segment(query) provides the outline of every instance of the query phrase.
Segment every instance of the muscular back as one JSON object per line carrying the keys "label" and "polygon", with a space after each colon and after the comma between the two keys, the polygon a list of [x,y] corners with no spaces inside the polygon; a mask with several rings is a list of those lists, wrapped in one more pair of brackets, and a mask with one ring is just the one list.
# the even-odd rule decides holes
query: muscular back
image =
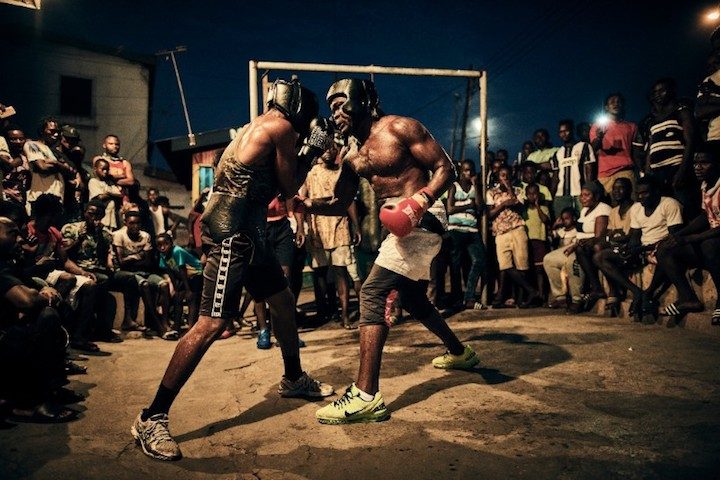
{"label": "muscular back", "polygon": [[[438,196],[446,190],[455,177],[454,168],[448,156],[423,125],[416,120],[406,117],[387,115],[373,122],[369,135],[360,149],[355,153],[350,153],[345,159],[357,174],[368,179],[379,199],[394,197],[409,197],[423,187],[429,186]],[[431,181],[430,172],[435,172]]]}

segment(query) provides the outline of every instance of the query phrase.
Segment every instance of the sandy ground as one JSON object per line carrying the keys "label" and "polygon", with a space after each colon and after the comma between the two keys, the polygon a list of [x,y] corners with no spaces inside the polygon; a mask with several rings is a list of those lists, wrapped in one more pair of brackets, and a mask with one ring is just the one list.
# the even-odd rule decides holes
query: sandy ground
{"label": "sandy ground", "polygon": [[[89,375],[72,377],[71,387],[88,395],[81,419],[67,425],[20,425],[0,431],[0,478],[75,479],[208,478],[217,479],[380,479],[391,478],[434,479],[503,478],[561,479],[614,478],[720,478],[720,339],[697,332],[634,324],[624,320],[557,314],[551,310],[462,312],[448,320],[462,340],[474,345],[483,362],[472,372],[434,370],[429,361],[443,351],[433,336],[413,321],[394,327],[385,350],[381,389],[393,417],[380,424],[329,426],[317,424],[313,412],[325,403],[281,398],[275,393],[282,372],[279,348],[259,351],[249,333],[214,344],[171,410],[171,428],[186,458],[173,464],[145,458],[130,436],[129,427],[139,410],[151,400],[175,344],[161,340],[132,339],[120,344],[101,344],[108,355],[88,359]],[[332,324],[301,335],[308,347],[302,350],[304,368],[341,392],[354,380],[358,362],[358,331],[348,332]]]}

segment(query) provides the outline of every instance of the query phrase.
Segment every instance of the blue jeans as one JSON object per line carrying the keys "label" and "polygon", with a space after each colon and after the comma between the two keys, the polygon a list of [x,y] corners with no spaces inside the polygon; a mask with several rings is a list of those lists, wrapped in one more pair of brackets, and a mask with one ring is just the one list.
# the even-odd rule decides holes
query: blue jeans
{"label": "blue jeans", "polygon": [[451,257],[451,266],[450,270],[451,278],[451,294],[453,298],[458,298],[462,289],[461,281],[462,273],[462,264],[463,252],[467,251],[470,258],[471,264],[466,283],[466,288],[463,300],[466,303],[474,301],[476,287],[486,266],[486,251],[479,232],[468,232],[457,230],[449,230],[448,233],[450,237],[452,246]]}

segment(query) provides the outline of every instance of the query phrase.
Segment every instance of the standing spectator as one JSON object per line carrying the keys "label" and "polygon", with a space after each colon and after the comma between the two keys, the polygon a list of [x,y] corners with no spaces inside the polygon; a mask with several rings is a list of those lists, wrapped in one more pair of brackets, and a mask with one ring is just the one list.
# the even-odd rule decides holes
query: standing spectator
{"label": "standing spectator", "polygon": [[460,297],[461,293],[462,259],[465,252],[469,255],[471,264],[465,285],[466,287],[463,298],[463,307],[470,309],[482,309],[483,305],[475,302],[475,290],[485,270],[486,251],[478,230],[479,220],[482,211],[481,194],[477,185],[478,180],[475,174],[475,163],[469,160],[465,160],[461,164],[459,179],[450,186],[448,197],[448,233],[452,243],[451,262],[451,296],[455,299]]}
{"label": "standing spectator", "polygon": [[596,154],[598,165],[598,179],[602,185],[606,194],[610,194],[615,179],[622,177],[630,179],[635,184],[636,170],[640,171],[640,166],[634,163],[632,145],[637,133],[637,127],[634,123],[623,120],[625,101],[621,93],[611,93],[605,98],[604,109],[608,118],[607,122],[602,122],[593,124],[590,132],[591,144]]}
{"label": "standing spectator", "polygon": [[[361,241],[361,234],[357,215],[350,216],[351,206],[346,216],[332,216],[311,214],[307,217],[303,214],[295,212],[299,232],[305,219],[308,225],[308,248],[312,258],[312,267],[316,270],[319,279],[325,279],[330,268],[335,277],[338,295],[340,300],[342,324],[347,329],[354,328],[349,317],[349,303],[348,266],[356,262],[353,247]],[[321,161],[312,167],[300,192],[301,197],[306,197],[310,199],[332,197],[341,170],[336,162],[337,149],[333,147],[321,155]],[[351,219],[353,232],[351,232]]]}
{"label": "standing spectator", "polygon": [[30,184],[32,175],[27,157],[23,151],[26,140],[24,132],[18,126],[10,126],[6,132],[9,148],[9,160],[3,169],[4,177],[2,183],[3,187],[3,191],[8,198],[24,206],[26,203],[26,197]]}
{"label": "standing spectator", "polygon": [[538,306],[542,304],[541,294],[528,282],[527,273],[529,269],[528,248],[528,239],[524,222],[520,213],[522,209],[522,203],[520,199],[522,193],[519,187],[512,186],[510,179],[510,169],[502,166],[499,173],[499,186],[487,192],[486,204],[489,208],[489,216],[492,220],[492,232],[495,237],[496,249],[500,275],[497,295],[493,303],[493,307],[498,308],[504,305],[504,291],[508,276],[519,286],[524,289],[527,295],[527,301],[520,305],[524,307]]}
{"label": "standing spectator", "polygon": [[521,165],[520,186],[520,198],[524,203],[525,197],[525,191],[528,185],[533,184],[537,184],[541,196],[540,201],[543,205],[552,206],[553,198],[549,188],[538,183],[537,179],[538,165],[530,161],[528,161]]}
{"label": "standing spectator", "polygon": [[586,122],[582,122],[577,125],[576,131],[577,137],[580,141],[590,144],[591,143],[590,136],[591,125]]}
{"label": "standing spectator", "polygon": [[502,165],[508,165],[509,155],[508,151],[505,149],[498,149],[495,156],[495,160],[502,162]]}
{"label": "standing spectator", "polygon": [[[187,226],[187,221],[179,215],[171,211],[171,208],[169,198],[165,196],[159,196],[157,200],[157,205],[158,205],[163,217],[163,222],[161,230],[157,231],[158,234],[163,233],[168,233],[175,238],[177,229],[179,225],[184,224]],[[153,223],[155,217],[153,213]]]}
{"label": "standing spectator", "polygon": [[536,278],[536,287],[541,294],[545,293],[545,275],[543,269],[543,259],[549,252],[547,228],[551,225],[550,212],[547,206],[541,204],[540,195],[540,190],[538,184],[532,183],[526,187],[525,194],[525,201],[524,218],[527,230],[529,241],[529,250],[531,265],[531,269],[534,273]]}
{"label": "standing spectator", "polygon": [[101,158],[96,161],[94,165],[94,171],[95,177],[89,180],[89,199],[97,198],[105,204],[105,215],[102,220],[102,224],[112,230],[116,230],[118,226],[117,216],[118,206],[122,201],[123,194],[119,186],[114,183],[114,179],[109,173],[109,164],[106,160]]}
{"label": "standing spectator", "polygon": [[87,171],[83,166],[83,162],[86,151],[82,144],[78,130],[70,125],[63,125],[61,129],[60,141],[56,147],[59,154],[65,158],[73,167],[77,172],[77,176],[67,179],[66,184],[64,203],[65,216],[68,221],[77,221],[82,218],[83,208],[88,199],[88,187],[90,176]]}
{"label": "standing spectator", "polygon": [[553,205],[555,216],[559,217],[560,212],[569,206],[579,212],[581,208],[579,198],[582,184],[595,179],[595,169],[597,165],[594,153],[591,147],[588,143],[581,141],[576,142],[573,135],[574,127],[572,120],[566,120],[559,121],[559,136],[563,144],[554,155],[551,161],[551,166],[554,173],[552,190],[555,196]]}
{"label": "standing spectator", "polygon": [[558,149],[551,146],[549,133],[546,129],[542,128],[535,131],[533,135],[534,150],[526,157],[526,162],[532,162],[537,164],[538,168],[544,170],[551,170],[551,160]]}
{"label": "standing spectator", "polygon": [[59,141],[60,133],[57,121],[51,117],[44,117],[41,122],[38,130],[40,139],[27,141],[24,146],[24,152],[32,169],[31,184],[27,196],[27,208],[30,212],[30,203],[44,193],[52,194],[63,200],[65,189],[64,173],[76,175],[77,173],[73,167],[62,158],[60,158],[54,149]]}
{"label": "standing spectator", "polygon": [[158,200],[160,196],[157,188],[152,187],[147,189],[147,201],[155,232],[158,234],[165,232],[165,219],[162,207],[159,205]]}
{"label": "standing spectator", "polygon": [[705,143],[705,150],[709,151],[716,156],[720,155],[720,50],[714,50],[710,55],[707,61],[707,72],[708,76],[704,79],[699,88],[695,105],[695,115],[697,119],[703,122],[702,134],[701,136]]}
{"label": "standing spectator", "polygon": [[[688,268],[702,268],[708,271],[715,285],[720,285],[720,209],[720,166],[718,157],[712,152],[696,152],[694,159],[694,171],[701,184],[703,214],[692,220],[689,224],[660,243],[657,250],[658,270],[650,285],[643,295],[643,315],[654,312],[658,290],[667,277],[676,288],[678,293],[678,299],[666,307],[664,314],[671,316],[669,326],[673,325],[687,313],[704,311],[704,306],[690,285],[685,275]],[[711,325],[720,325],[720,296],[718,296],[711,318]]]}
{"label": "standing spectator", "polygon": [[[645,173],[653,175],[662,195],[675,197],[682,205],[686,214],[697,212],[700,199],[692,170],[695,135],[694,119],[689,108],[678,101],[676,82],[670,78],[663,78],[655,82],[650,92],[651,112],[641,126],[638,142],[643,148],[645,156]],[[695,218],[693,213],[690,218]]]}
{"label": "standing spectator", "polygon": [[513,177],[515,177],[518,172],[519,166],[526,162],[529,156],[535,149],[535,146],[532,140],[528,140],[523,143],[521,149],[512,165],[513,169]]}
{"label": "standing spectator", "polygon": [[[103,144],[103,153],[93,159],[93,166],[98,159],[103,158],[109,162],[109,173],[115,179],[115,183],[120,186],[124,190],[135,183],[135,179],[131,162],[120,155],[120,148],[121,144],[118,135],[110,134],[105,137]],[[125,190],[123,194],[127,195]]]}

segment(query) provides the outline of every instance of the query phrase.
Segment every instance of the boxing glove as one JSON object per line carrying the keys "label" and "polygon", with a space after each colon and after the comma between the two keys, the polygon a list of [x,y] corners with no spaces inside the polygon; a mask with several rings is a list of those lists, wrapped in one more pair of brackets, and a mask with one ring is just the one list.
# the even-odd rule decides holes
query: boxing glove
{"label": "boxing glove", "polygon": [[379,217],[381,222],[389,232],[399,237],[403,237],[409,234],[420,222],[423,215],[434,202],[434,198],[430,190],[426,186],[408,198],[404,199],[395,205],[391,206],[383,206],[380,211]]}
{"label": "boxing glove", "polygon": [[307,137],[303,139],[302,146],[299,151],[297,156],[299,164],[307,166],[308,168],[312,165],[313,161],[333,146],[334,128],[332,124],[328,119],[321,117],[317,117],[310,122],[310,131]]}

